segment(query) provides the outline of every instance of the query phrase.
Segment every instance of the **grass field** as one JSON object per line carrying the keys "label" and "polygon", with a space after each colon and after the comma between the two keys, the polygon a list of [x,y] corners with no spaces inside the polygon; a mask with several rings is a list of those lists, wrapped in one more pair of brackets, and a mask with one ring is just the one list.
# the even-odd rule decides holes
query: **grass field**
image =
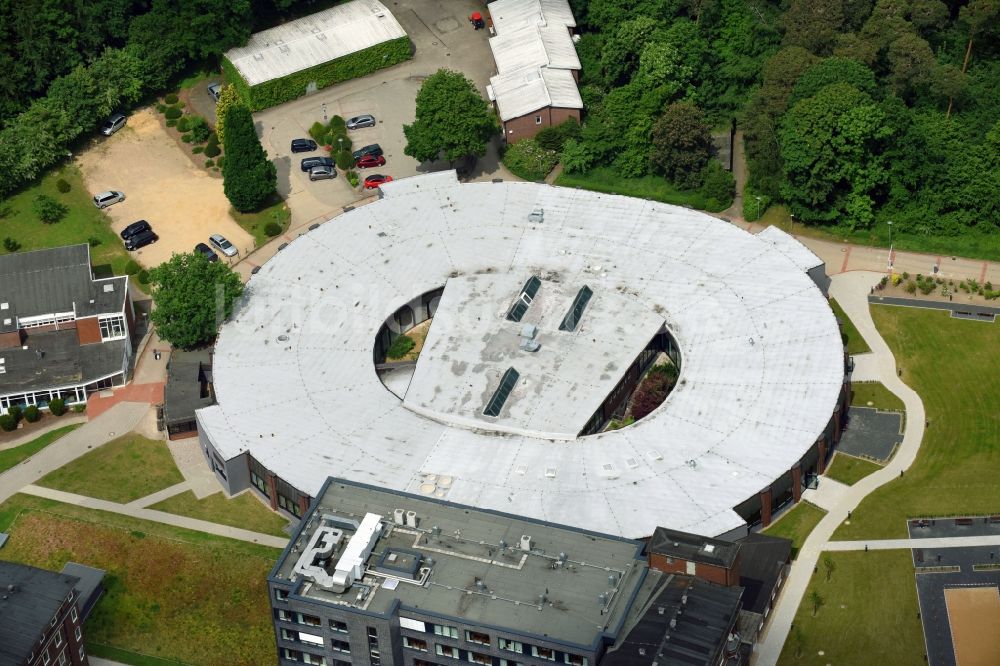
{"label": "grass field", "polygon": [[[34,184],[0,202],[0,239],[9,237],[21,245],[20,252],[81,243],[91,243],[91,257],[94,268],[99,277],[124,274],[125,266],[129,259],[120,239],[112,230],[107,217],[93,205],[91,198],[93,193],[87,192],[78,169],[71,165],[60,169],[54,169]],[[64,218],[53,224],[42,223],[32,210],[33,201],[38,194],[45,194],[64,204],[69,210]],[[72,188],[65,194],[59,192],[56,184],[59,179],[65,180]],[[9,253],[0,243],[0,255]]]}
{"label": "grass field", "polygon": [[[906,665],[923,664],[924,642],[921,624],[917,616],[918,608],[913,568],[909,551],[836,552],[828,553],[835,567],[828,582],[822,560],[812,578],[794,619],[793,628],[786,642],[778,663],[782,666],[802,664],[865,664]],[[824,602],[814,617],[810,598],[815,589]]]}
{"label": "grass field", "polygon": [[706,199],[699,191],[679,190],[661,177],[651,175],[638,178],[623,178],[613,168],[601,167],[584,174],[561,174],[555,181],[555,185],[636,197],[703,210],[718,212],[727,209],[732,202],[720,202],[726,205],[709,207]]}
{"label": "grass field", "polygon": [[56,429],[42,435],[35,439],[14,448],[0,451],[0,474],[21,463],[71,431],[83,424],[73,424]]}
{"label": "grass field", "polygon": [[233,209],[229,210],[231,217],[255,238],[255,247],[261,247],[273,238],[267,235],[264,230],[267,224],[271,222],[278,222],[281,226],[283,231],[287,228],[290,218],[290,211],[283,200],[279,201],[255,213],[241,213]]}
{"label": "grass field", "polygon": [[798,552],[808,535],[826,514],[827,512],[819,507],[806,501],[800,501],[762,532],[768,535],[787,538],[792,541],[792,548],[791,555],[793,559],[797,557]]}
{"label": "grass field", "polygon": [[853,485],[863,478],[883,468],[879,465],[864,459],[838,452],[835,456],[831,465],[827,467],[824,475],[847,485]]}
{"label": "grass field", "polygon": [[38,481],[38,485],[115,502],[126,503],[183,481],[183,477],[177,468],[165,442],[150,440],[135,434],[130,434],[114,440],[92,451],[70,463],[50,473]]}
{"label": "grass field", "polygon": [[921,396],[929,422],[916,461],[903,477],[895,479],[868,496],[853,512],[851,524],[841,526],[834,535],[834,539],[898,538],[907,536],[905,518],[912,517],[1000,513],[1000,489],[995,472],[1000,466],[1000,357],[996,350],[1000,341],[1000,325],[953,318],[946,312],[887,306],[872,306],[871,310],[876,325],[895,355],[904,380]]}
{"label": "grass field", "polygon": [[289,536],[283,529],[289,522],[270,510],[248,492],[228,500],[221,492],[198,501],[192,492],[188,491],[169,498],[148,508],[171,513],[277,536]]}
{"label": "grass field", "polygon": [[905,412],[905,406],[901,399],[879,382],[858,382],[851,385],[852,392],[851,405],[864,407],[869,406],[883,410]]}
{"label": "grass field", "polygon": [[848,353],[852,355],[870,352],[871,350],[852,322],[835,299],[830,298],[829,303],[836,317],[840,323],[842,336],[847,347]]}
{"label": "grass field", "polygon": [[265,577],[280,553],[276,549],[73,506],[18,494],[0,506],[0,529],[10,532],[10,539],[2,552],[5,559],[58,571],[69,560],[107,570],[105,593],[85,625],[86,641],[126,652],[113,655],[129,663],[157,666],[163,661],[127,659],[129,652],[201,666],[257,665],[274,662],[276,653]]}

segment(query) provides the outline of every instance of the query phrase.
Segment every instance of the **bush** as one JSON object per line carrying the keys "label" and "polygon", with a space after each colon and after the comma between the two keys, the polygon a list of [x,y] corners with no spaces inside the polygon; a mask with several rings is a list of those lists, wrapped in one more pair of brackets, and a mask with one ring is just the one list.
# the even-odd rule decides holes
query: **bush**
{"label": "bush", "polygon": [[271,237],[275,237],[282,233],[282,227],[279,223],[275,222],[269,222],[265,225],[264,230],[265,234]]}
{"label": "bush", "polygon": [[41,414],[37,406],[33,405],[29,405],[24,411],[24,417],[27,422],[32,423],[36,422],[41,418]]}
{"label": "bush", "polygon": [[219,169],[223,168],[225,156],[221,156],[216,159],[216,165]]}
{"label": "bush", "polygon": [[513,173],[520,178],[530,181],[541,181],[554,167],[558,161],[558,153],[553,150],[543,148],[533,139],[525,139],[517,142],[508,147],[503,157],[503,164]]}
{"label": "bush", "polygon": [[40,194],[35,197],[32,205],[33,211],[43,223],[50,224],[58,222],[65,216],[68,211],[68,207],[51,197],[44,194]]}
{"label": "bush", "polygon": [[205,149],[205,147],[200,145],[197,145],[192,147],[192,153],[197,154],[198,154],[202,153]]}
{"label": "bush", "polygon": [[157,112],[164,114],[168,108],[166,104],[161,103],[157,103],[156,108]]}
{"label": "bush", "polygon": [[206,120],[200,116],[194,116],[190,118],[188,125],[189,130],[195,143],[205,143],[213,133]]}
{"label": "bush", "polygon": [[150,282],[150,275],[148,270],[143,269],[138,273],[137,278],[138,282],[143,285],[148,285]]}
{"label": "bush", "polygon": [[180,133],[186,133],[189,129],[190,121],[189,117],[183,116],[177,119],[176,128]]}
{"label": "bush", "polygon": [[566,141],[570,139],[575,139],[579,138],[581,131],[580,125],[575,118],[570,118],[559,125],[545,128],[534,137],[536,142],[543,148],[558,152],[562,152]]}
{"label": "bush", "polygon": [[659,366],[652,368],[633,395],[632,416],[637,420],[641,419],[653,411],[663,402],[673,386],[676,378],[676,369],[671,366]]}
{"label": "bush", "polygon": [[731,205],[735,191],[735,181],[732,173],[724,169],[718,160],[712,159],[703,169],[701,175],[702,182],[701,191],[707,200],[708,207],[714,209],[724,209]]}
{"label": "bush", "polygon": [[176,119],[170,119],[165,121],[167,122],[165,123],[167,127],[173,127],[176,125],[177,121]]}
{"label": "bush", "polygon": [[173,105],[178,103],[179,99],[177,94],[173,93],[170,93],[164,96],[164,102],[169,105]]}
{"label": "bush", "polygon": [[56,182],[56,187],[59,192],[63,194],[70,192],[72,186],[65,179],[59,178]]}
{"label": "bush", "polygon": [[337,153],[335,159],[337,167],[344,171],[346,171],[353,167],[355,162],[352,153],[348,150],[344,150]]}
{"label": "bush", "polygon": [[134,260],[129,260],[126,264],[124,270],[126,275],[134,275],[138,273],[141,269],[140,265]]}
{"label": "bush", "polygon": [[191,143],[193,139],[193,135],[190,133],[186,133],[181,136],[181,140],[186,143]]}
{"label": "bush", "polygon": [[339,133],[346,133],[346,120],[342,117],[338,115],[334,115],[329,121],[329,129]]}
{"label": "bush", "polygon": [[64,414],[66,410],[65,402],[62,398],[57,398],[50,401],[48,406],[51,414],[55,416],[60,416]]}
{"label": "bush", "polygon": [[[765,194],[758,194],[748,186],[744,188],[742,207],[742,213],[745,220],[751,222],[759,220],[767,210],[771,203],[771,197]],[[760,200],[759,205],[757,200],[758,196]]]}
{"label": "bush", "polygon": [[395,338],[386,353],[387,358],[394,359],[398,359],[403,357],[413,349],[415,345],[413,339],[406,335],[402,334]]}
{"label": "bush", "polygon": [[20,421],[23,413],[21,406],[17,405],[13,405],[8,408],[8,413],[14,420],[15,424]]}
{"label": "bush", "polygon": [[84,403],[80,403],[82,404],[77,404],[72,407],[72,411],[75,413],[81,413],[85,412],[86,408],[86,404]]}
{"label": "bush", "polygon": [[318,143],[322,143],[322,139],[327,131],[323,124],[316,120],[311,126],[308,132],[311,138]]}
{"label": "bush", "polygon": [[102,244],[102,240],[94,236],[88,237],[88,245],[93,248],[98,246]]}
{"label": "bush", "polygon": [[182,115],[181,109],[176,106],[171,106],[166,109],[164,116],[168,120],[174,120],[179,119]]}
{"label": "bush", "polygon": [[261,145],[254,126],[253,118],[246,106],[234,105],[227,110],[225,118],[225,135],[223,139],[227,154],[233,160],[227,160],[223,169],[224,189],[225,195],[236,210],[243,212],[259,210],[276,192],[277,178],[275,163],[271,162]]}
{"label": "bush", "polygon": [[0,415],[0,429],[6,432],[10,432],[16,429],[17,423],[9,414]]}
{"label": "bush", "polygon": [[352,187],[357,187],[360,181],[360,178],[356,171],[351,170],[346,173],[349,182]]}
{"label": "bush", "polygon": [[214,160],[211,159],[207,159],[204,164],[205,168],[210,168],[214,166]]}
{"label": "bush", "polygon": [[213,143],[210,141],[204,148],[204,156],[212,158],[219,156],[221,153],[218,143]]}
{"label": "bush", "polygon": [[207,141],[208,145],[214,145],[218,146],[220,142],[218,134],[216,131],[212,131],[209,135]]}
{"label": "bush", "polygon": [[22,245],[10,237],[4,237],[3,244],[6,251],[12,253],[18,251]]}
{"label": "bush", "polygon": [[910,294],[914,294],[917,290],[917,286],[915,282],[911,281],[906,283],[905,289],[906,293]]}
{"label": "bush", "polygon": [[345,132],[330,131],[323,137],[322,144],[330,146],[332,150],[337,151],[342,149],[350,152],[352,148],[353,144],[352,140],[347,136]]}

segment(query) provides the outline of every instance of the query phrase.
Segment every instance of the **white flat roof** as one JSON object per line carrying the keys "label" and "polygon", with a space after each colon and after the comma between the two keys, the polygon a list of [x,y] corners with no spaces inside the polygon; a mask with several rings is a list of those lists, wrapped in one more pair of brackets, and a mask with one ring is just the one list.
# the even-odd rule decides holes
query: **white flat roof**
{"label": "white flat roof", "polygon": [[561,26],[566,28],[575,27],[576,25],[568,0],[497,0],[486,5],[490,16],[498,33],[514,30],[530,25],[538,25]]}
{"label": "white flat roof", "polygon": [[547,67],[555,69],[580,70],[581,66],[572,38],[564,26],[546,27],[531,26],[519,30],[501,33],[489,40],[498,73],[502,75],[526,68]]}
{"label": "white flat roof", "polygon": [[543,68],[521,70],[505,75],[498,75],[491,78],[488,92],[490,99],[496,101],[499,117],[505,121],[522,116],[547,107],[583,109],[583,103],[571,71],[565,70]]}
{"label": "white flat roof", "polygon": [[[261,464],[302,491],[315,496],[329,475],[555,522],[634,537],[650,535],[657,525],[714,537],[745,524],[733,508],[787,473],[824,433],[842,390],[844,359],[839,329],[826,299],[802,268],[764,239],[700,212],[638,199],[528,183],[459,183],[437,175],[382,189],[385,198],[345,214],[294,240],[251,278],[231,320],[224,325],[217,343],[213,369],[218,405],[198,411],[201,430],[226,460],[249,450]],[[616,291],[664,318],[682,353],[682,370],[677,387],[657,410],[631,427],[568,441],[458,428],[414,413],[382,385],[373,367],[373,344],[382,324],[403,304],[443,285],[452,277],[485,274],[522,276],[538,269],[587,277],[595,293]],[[542,223],[529,220],[530,212],[543,208]]]}
{"label": "white flat roof", "polygon": [[282,77],[406,35],[405,31],[387,8],[377,0],[352,0],[317,13],[252,35],[246,46],[231,49],[225,55],[251,86]]}
{"label": "white flat roof", "polygon": [[770,243],[780,252],[786,256],[798,266],[805,271],[824,265],[824,261],[792,236],[775,226],[769,226],[756,235]]}

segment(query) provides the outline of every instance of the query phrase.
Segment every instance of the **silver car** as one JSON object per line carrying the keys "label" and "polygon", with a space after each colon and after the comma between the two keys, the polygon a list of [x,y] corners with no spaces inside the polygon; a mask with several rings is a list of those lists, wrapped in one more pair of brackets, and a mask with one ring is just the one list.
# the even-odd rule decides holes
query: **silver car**
{"label": "silver car", "polygon": [[225,255],[225,256],[230,257],[236,256],[238,253],[237,249],[225,238],[219,234],[212,234],[209,238],[211,244]]}
{"label": "silver car", "polygon": [[126,124],[127,120],[126,116],[122,114],[115,114],[110,116],[101,127],[100,132],[106,136],[110,136],[116,132]]}
{"label": "silver car", "polygon": [[309,170],[309,177],[311,181],[314,181],[324,179],[332,179],[336,177],[336,168],[331,166],[322,165],[313,167]]}
{"label": "silver car", "polygon": [[125,200],[125,193],[118,191],[106,191],[98,194],[93,197],[93,203],[97,208],[102,209],[114,204]]}
{"label": "silver car", "polygon": [[374,127],[376,123],[376,118],[369,114],[362,115],[350,118],[346,123],[346,127],[351,130],[370,127]]}
{"label": "silver car", "polygon": [[209,95],[213,98],[215,102],[218,102],[223,88],[222,84],[216,82],[208,84],[207,88]]}

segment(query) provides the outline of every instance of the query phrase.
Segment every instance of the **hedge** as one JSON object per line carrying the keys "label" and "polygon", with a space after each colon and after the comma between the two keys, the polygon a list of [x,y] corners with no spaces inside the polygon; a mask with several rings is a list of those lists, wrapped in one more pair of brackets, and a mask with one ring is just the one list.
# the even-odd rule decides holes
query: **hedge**
{"label": "hedge", "polygon": [[516,176],[528,181],[542,181],[558,162],[559,156],[556,151],[543,148],[533,139],[524,139],[513,144],[508,147],[503,157],[503,164]]}
{"label": "hedge", "polygon": [[289,75],[250,87],[227,57],[222,57],[222,67],[226,80],[234,86],[241,100],[254,112],[293,100],[304,95],[310,83],[314,82],[319,90],[340,82],[368,75],[380,69],[397,64],[412,57],[412,48],[409,38],[404,36]]}

